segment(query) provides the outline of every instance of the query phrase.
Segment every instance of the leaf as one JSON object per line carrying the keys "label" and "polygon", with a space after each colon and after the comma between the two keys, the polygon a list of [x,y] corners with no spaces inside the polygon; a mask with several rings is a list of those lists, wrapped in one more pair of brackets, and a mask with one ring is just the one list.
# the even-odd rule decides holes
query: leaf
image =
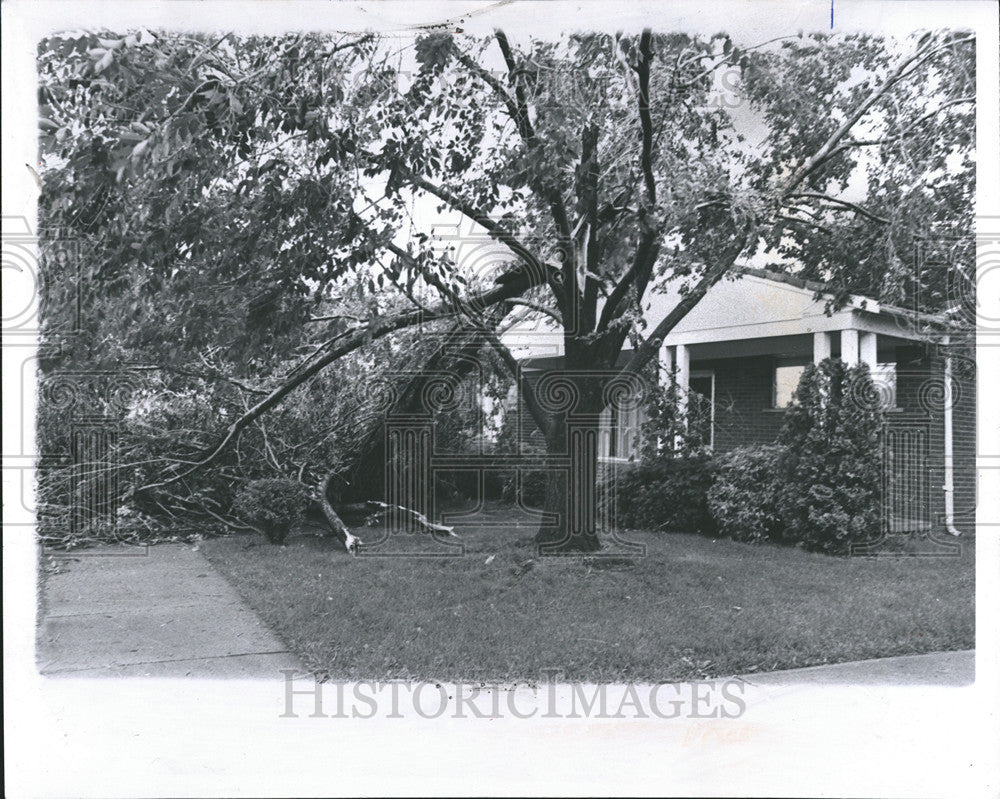
{"label": "leaf", "polygon": [[113,61],[113,51],[109,50],[104,53],[104,54],[94,66],[94,70],[95,74],[99,74],[109,67]]}
{"label": "leaf", "polygon": [[447,63],[453,51],[453,40],[451,34],[445,33],[435,33],[418,38],[415,44],[416,59],[421,66],[421,75],[430,72],[435,73],[440,72]]}

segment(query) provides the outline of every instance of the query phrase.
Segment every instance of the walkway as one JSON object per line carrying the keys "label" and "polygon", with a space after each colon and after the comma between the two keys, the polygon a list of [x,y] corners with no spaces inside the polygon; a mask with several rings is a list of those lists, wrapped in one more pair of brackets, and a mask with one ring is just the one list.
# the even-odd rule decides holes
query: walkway
{"label": "walkway", "polygon": [[129,676],[225,678],[280,677],[279,669],[301,669],[297,660],[195,548],[181,544],[163,544],[146,548],[107,547],[88,549],[56,559],[60,571],[45,577],[37,652],[39,672],[46,675],[85,676]]}
{"label": "walkway", "polygon": [[975,649],[883,658],[739,676],[747,683],[760,686],[805,684],[814,685],[855,685],[890,686],[929,685],[954,686],[971,685],[975,680]]}

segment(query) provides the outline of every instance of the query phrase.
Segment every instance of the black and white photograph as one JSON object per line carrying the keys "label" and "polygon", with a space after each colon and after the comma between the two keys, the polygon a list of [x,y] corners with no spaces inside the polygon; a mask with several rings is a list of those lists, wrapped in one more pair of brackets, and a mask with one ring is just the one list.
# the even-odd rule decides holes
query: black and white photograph
{"label": "black and white photograph", "polygon": [[989,797],[999,795],[1000,420],[990,399],[1000,358],[1000,159],[998,8],[993,2],[754,0],[735,2],[321,2],[27,3],[3,4],[3,514],[6,792],[12,796],[580,795]]}

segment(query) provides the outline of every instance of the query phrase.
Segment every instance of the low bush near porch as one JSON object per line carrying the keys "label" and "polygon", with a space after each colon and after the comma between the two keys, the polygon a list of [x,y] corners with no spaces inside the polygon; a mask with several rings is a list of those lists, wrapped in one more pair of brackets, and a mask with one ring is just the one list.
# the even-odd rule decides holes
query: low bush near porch
{"label": "low bush near porch", "polygon": [[781,516],[781,482],[779,476],[779,464],[785,449],[779,446],[762,446],[754,448],[740,448],[720,456],[717,478],[707,493],[707,505],[721,535],[735,540],[757,543],[782,540],[785,528]]}
{"label": "low bush near porch", "polygon": [[843,361],[831,358],[805,369],[776,444],[742,448],[715,456],[653,457],[617,476],[617,524],[624,527],[717,534],[740,541],[789,543],[836,554],[846,553],[852,544],[878,539],[882,525],[882,459],[880,433],[885,423],[877,392],[864,363],[848,368]]}
{"label": "low bush near porch", "polygon": [[661,459],[624,468],[614,476],[615,494],[615,521],[618,528],[661,530],[714,535],[716,528],[707,500],[709,490],[715,479],[717,468],[714,460],[707,455],[679,458]]}

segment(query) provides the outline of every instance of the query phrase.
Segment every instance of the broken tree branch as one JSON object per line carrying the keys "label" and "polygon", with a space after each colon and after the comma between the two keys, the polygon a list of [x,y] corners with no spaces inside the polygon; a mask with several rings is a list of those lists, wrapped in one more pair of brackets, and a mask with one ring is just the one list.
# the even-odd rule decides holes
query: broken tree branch
{"label": "broken tree branch", "polygon": [[[427,529],[432,532],[442,533],[450,537],[458,538],[453,527],[437,524],[432,522],[423,514],[415,510],[398,505],[390,504],[380,501],[370,500],[365,503],[367,507],[381,510],[384,513],[395,511],[404,513]],[[376,514],[376,517],[381,514]]]}
{"label": "broken tree branch", "polygon": [[321,482],[315,494],[315,499],[327,523],[336,536],[340,539],[349,553],[356,555],[359,547],[362,543],[360,539],[353,535],[344,523],[328,499],[328,492],[330,485],[337,477],[336,472],[329,472]]}
{"label": "broken tree branch", "polygon": [[[461,314],[448,303],[443,303],[424,311],[419,309],[407,311],[390,317],[377,319],[366,327],[358,329],[321,357],[286,380],[230,425],[221,441],[201,459],[193,462],[189,468],[180,474],[140,487],[136,491],[147,491],[172,484],[215,461],[234,439],[252,422],[276,406],[292,392],[341,357],[373,341],[396,331],[424,322],[454,317]],[[519,295],[541,283],[549,276],[550,266],[540,270],[528,269],[510,273],[510,279],[488,291],[478,294],[466,301],[469,307],[476,309],[487,308]]]}

